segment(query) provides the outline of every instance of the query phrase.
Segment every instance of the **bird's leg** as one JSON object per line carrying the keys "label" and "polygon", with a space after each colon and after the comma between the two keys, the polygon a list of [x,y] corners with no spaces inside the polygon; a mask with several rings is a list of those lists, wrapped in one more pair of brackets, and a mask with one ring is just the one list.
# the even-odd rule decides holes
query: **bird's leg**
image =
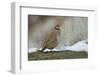
{"label": "bird's leg", "polygon": [[53,51],[51,50],[49,51],[47,52],[50,53]]}
{"label": "bird's leg", "polygon": [[54,52],[53,51],[53,49],[51,49],[50,53]]}

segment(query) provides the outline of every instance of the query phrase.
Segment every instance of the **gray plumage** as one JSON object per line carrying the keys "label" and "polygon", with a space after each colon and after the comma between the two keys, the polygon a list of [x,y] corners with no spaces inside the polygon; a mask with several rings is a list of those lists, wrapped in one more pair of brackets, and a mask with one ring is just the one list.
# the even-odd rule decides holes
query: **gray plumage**
{"label": "gray plumage", "polygon": [[55,48],[59,43],[60,31],[60,25],[56,25],[47,35],[45,38],[45,39],[42,45],[42,51],[41,49],[42,53],[47,47],[47,49],[51,49],[51,50]]}

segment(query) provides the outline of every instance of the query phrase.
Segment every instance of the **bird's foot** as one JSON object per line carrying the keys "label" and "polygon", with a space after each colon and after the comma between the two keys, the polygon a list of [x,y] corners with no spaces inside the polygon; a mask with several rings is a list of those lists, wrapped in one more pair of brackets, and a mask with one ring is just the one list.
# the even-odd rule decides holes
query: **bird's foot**
{"label": "bird's foot", "polygon": [[48,52],[44,52],[50,54],[53,52],[51,51],[46,51]]}
{"label": "bird's foot", "polygon": [[49,53],[52,53],[52,51],[49,51]]}

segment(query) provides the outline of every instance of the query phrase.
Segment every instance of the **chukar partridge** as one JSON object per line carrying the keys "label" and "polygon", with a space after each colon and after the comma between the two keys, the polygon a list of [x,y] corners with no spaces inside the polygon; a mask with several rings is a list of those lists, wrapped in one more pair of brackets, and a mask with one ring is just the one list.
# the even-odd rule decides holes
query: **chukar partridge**
{"label": "chukar partridge", "polygon": [[42,45],[42,51],[41,49],[42,53],[45,49],[51,49],[51,51],[59,44],[59,40],[60,34],[61,30],[60,32],[60,26],[62,25],[57,25],[51,30],[52,31],[48,33]]}

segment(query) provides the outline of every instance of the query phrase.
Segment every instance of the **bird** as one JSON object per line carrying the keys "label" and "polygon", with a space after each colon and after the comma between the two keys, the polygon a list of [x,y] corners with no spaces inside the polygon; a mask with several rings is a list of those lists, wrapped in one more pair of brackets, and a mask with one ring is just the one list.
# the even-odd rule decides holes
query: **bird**
{"label": "bird", "polygon": [[51,31],[48,32],[50,33],[47,33],[47,34],[44,41],[42,45],[42,49],[41,52],[42,52],[46,49],[51,49],[51,51],[59,44],[60,34],[61,36],[61,32],[60,27],[62,26],[57,24],[56,27],[55,25]]}

